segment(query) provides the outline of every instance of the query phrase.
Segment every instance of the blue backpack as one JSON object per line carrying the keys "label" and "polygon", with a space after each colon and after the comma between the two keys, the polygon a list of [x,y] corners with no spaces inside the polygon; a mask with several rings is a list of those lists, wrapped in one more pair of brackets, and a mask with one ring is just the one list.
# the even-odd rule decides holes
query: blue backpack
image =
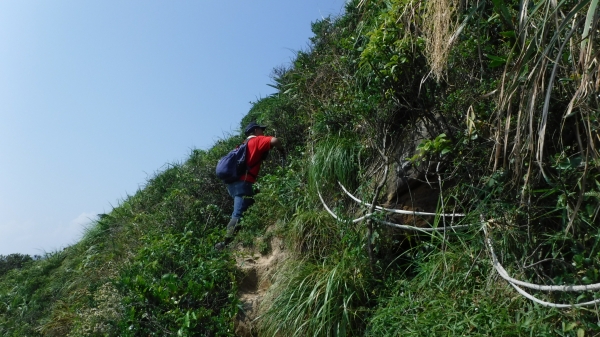
{"label": "blue backpack", "polygon": [[219,160],[216,167],[216,173],[217,177],[227,184],[229,184],[239,180],[250,169],[247,165],[247,144],[248,140],[241,144]]}

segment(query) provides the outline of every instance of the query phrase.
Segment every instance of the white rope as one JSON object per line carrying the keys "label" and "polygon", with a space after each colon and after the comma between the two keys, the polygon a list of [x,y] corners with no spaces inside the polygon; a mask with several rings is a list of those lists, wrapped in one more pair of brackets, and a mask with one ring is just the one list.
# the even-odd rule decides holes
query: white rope
{"label": "white rope", "polygon": [[421,231],[426,232],[441,231],[445,229],[450,229],[463,228],[470,227],[470,225],[458,225],[442,227],[426,227],[424,228],[412,226],[396,224],[396,223],[389,222],[377,219],[373,219],[374,221],[390,226],[401,229],[410,230]]}
{"label": "white rope", "polygon": [[518,285],[536,290],[549,291],[559,291],[563,292],[578,291],[576,292],[594,290],[600,289],[600,284],[581,285],[549,286],[539,285],[521,281],[510,277],[505,269],[499,262],[493,248],[492,243],[487,230],[487,222],[482,221],[482,228],[484,232],[486,242],[492,258],[492,264],[500,276],[511,284],[520,294],[529,299],[544,306],[558,308],[566,308],[586,306],[592,305],[600,303],[600,299],[595,300],[582,303],[572,304],[558,304],[544,301],[536,298],[522,289]]}
{"label": "white rope", "polygon": [[[440,213],[441,214],[436,213],[424,212],[410,211],[394,209],[387,208],[376,206],[376,209],[399,214],[415,215],[428,216],[435,216],[437,215],[445,217],[464,217],[465,214],[454,213],[450,214]],[[338,183],[345,193],[351,198],[355,201],[368,207],[372,205],[359,199],[353,195],[338,181]]]}
{"label": "white rope", "polygon": [[[386,225],[401,229],[426,232],[441,231],[447,228],[460,228],[469,227],[469,225],[460,225],[444,227],[426,228],[404,225],[397,224],[381,220],[374,218],[375,221]],[[339,217],[328,207],[319,191],[317,191],[319,197],[324,207],[329,214],[336,220],[341,221],[340,217]],[[353,223],[357,223],[373,216],[375,213],[370,213],[360,217],[352,220]]]}
{"label": "white rope", "polygon": [[592,305],[600,303],[600,299],[595,300],[586,302],[574,304],[561,304],[548,302],[538,299],[525,291],[513,283],[509,282],[510,285],[514,287],[517,291],[525,297],[537,303],[547,307],[562,308],[580,307]]}
{"label": "white rope", "polygon": [[[341,220],[326,204],[321,195],[319,191],[317,191],[317,192],[322,203],[327,212],[335,219],[339,221],[341,221]],[[373,215],[372,212],[361,217],[352,220],[353,223],[357,223],[366,219]]]}
{"label": "white rope", "polygon": [[[573,304],[563,304],[547,302],[539,299],[528,293],[518,285],[535,290],[548,291],[573,292],[591,291],[600,289],[600,283],[585,285],[567,285],[559,286],[555,285],[551,286],[535,284],[521,281],[511,277],[501,264],[500,264],[493,248],[492,243],[487,230],[487,223],[482,218],[482,228],[484,232],[486,242],[492,258],[492,264],[500,276],[508,282],[519,293],[528,299],[539,304],[547,307],[560,308],[567,308],[588,306],[600,303],[600,299],[598,299],[586,302]],[[427,228],[423,228],[397,224],[377,219],[372,219],[378,222],[386,225],[401,229],[428,232],[443,230],[447,227]],[[328,207],[319,191],[317,191],[320,199],[327,212],[337,220],[341,219]],[[372,212],[351,221],[354,223],[360,222],[374,215]],[[358,200],[347,191],[340,182],[340,185],[348,195],[356,201],[360,202],[368,206],[371,205]],[[468,225],[447,226],[452,229],[470,227]],[[420,212],[410,212],[411,215]],[[453,214],[453,216],[464,216],[457,214]],[[377,209],[387,210],[380,207]]]}
{"label": "white rope", "polygon": [[494,266],[500,275],[508,281],[517,285],[536,290],[547,291],[577,292],[599,290],[600,288],[600,283],[593,284],[587,285],[555,285],[550,286],[544,285],[540,285],[521,281],[510,277],[506,271],[503,267],[499,262],[495,253],[490,239],[487,230],[487,226],[484,221],[483,228],[484,234],[485,234],[488,247],[489,247],[492,258],[492,262]]}

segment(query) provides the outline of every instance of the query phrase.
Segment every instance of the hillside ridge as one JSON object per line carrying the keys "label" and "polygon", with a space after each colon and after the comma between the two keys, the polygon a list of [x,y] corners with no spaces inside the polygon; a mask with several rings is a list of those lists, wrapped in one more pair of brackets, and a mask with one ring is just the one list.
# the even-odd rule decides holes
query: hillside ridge
{"label": "hillside ridge", "polygon": [[275,67],[272,76],[275,94],[257,100],[240,122],[240,131],[252,121],[268,126],[266,133],[281,140],[289,155],[283,166],[279,153],[271,153],[262,165],[254,205],[243,215],[238,233],[228,249],[214,250],[215,243],[223,241],[233,200],[213,170],[218,160],[243,140],[241,133],[225,137],[206,150],[193,149],[188,159],[156,173],[147,184],[89,227],[80,243],[35,259],[21,256],[0,259],[0,336],[523,336],[600,336],[597,301],[600,278],[600,153],[600,120],[597,4],[594,0],[526,3],[503,0],[475,3],[451,1],[350,0],[343,15],[314,21],[307,49],[298,51],[290,65]]}

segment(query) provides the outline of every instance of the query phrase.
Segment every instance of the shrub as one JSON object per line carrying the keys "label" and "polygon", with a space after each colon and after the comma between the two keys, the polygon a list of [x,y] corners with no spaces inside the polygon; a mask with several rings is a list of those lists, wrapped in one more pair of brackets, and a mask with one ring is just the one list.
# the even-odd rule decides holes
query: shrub
{"label": "shrub", "polygon": [[5,256],[0,254],[0,278],[10,270],[15,269],[20,269],[24,264],[33,260],[30,255],[21,254],[18,253],[14,254],[10,254]]}
{"label": "shrub", "polygon": [[212,248],[218,237],[217,231],[213,230],[200,237],[192,231],[188,230],[183,233],[145,236],[145,246],[140,250],[130,267],[124,270],[120,278],[119,287],[124,296],[123,302],[126,309],[125,317],[121,323],[123,336],[161,336],[167,333],[176,333],[181,336],[196,336],[200,335],[223,336],[230,335],[233,330],[233,319],[237,310],[236,289],[233,264],[226,253],[216,251]]}

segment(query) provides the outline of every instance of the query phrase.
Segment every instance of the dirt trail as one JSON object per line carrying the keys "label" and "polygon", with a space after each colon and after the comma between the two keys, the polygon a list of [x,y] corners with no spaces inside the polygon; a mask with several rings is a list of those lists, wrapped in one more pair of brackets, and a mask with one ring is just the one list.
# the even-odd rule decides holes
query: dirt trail
{"label": "dirt trail", "polygon": [[259,305],[267,290],[271,285],[271,277],[276,268],[277,264],[285,258],[285,253],[283,249],[283,244],[279,238],[274,237],[271,241],[271,250],[269,254],[265,255],[241,249],[237,251],[236,263],[241,275],[238,285],[239,297],[242,304],[242,309],[238,313],[235,324],[235,334],[242,337],[257,336],[256,325],[256,321],[259,310]]}

